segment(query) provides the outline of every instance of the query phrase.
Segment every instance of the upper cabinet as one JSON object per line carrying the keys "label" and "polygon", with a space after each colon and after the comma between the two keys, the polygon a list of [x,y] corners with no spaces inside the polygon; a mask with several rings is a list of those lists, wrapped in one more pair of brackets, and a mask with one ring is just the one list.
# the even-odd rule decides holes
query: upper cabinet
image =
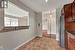
{"label": "upper cabinet", "polygon": [[73,2],[72,5],[72,14],[74,20],[75,18],[75,2]]}
{"label": "upper cabinet", "polygon": [[72,17],[72,12],[71,14],[72,10],[71,4],[66,4],[68,5],[64,5],[64,12],[65,18]]}
{"label": "upper cabinet", "polygon": [[64,14],[66,21],[64,22],[75,22],[75,1],[72,3],[64,5]]}

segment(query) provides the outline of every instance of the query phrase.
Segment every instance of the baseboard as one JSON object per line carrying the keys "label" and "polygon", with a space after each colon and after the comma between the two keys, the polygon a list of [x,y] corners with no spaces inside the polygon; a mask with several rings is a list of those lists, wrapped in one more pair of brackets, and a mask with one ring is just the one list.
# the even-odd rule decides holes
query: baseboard
{"label": "baseboard", "polygon": [[35,38],[37,36],[35,36],[33,37],[27,41],[23,43],[17,47],[11,50],[16,50],[27,43]]}

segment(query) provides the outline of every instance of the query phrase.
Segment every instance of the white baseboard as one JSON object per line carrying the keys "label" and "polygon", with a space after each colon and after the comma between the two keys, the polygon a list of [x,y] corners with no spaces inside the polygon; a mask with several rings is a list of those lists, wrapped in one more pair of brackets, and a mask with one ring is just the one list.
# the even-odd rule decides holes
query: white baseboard
{"label": "white baseboard", "polygon": [[34,37],[33,37],[27,41],[23,43],[17,47],[11,50],[15,50],[19,48],[30,41],[36,37],[35,35]]}

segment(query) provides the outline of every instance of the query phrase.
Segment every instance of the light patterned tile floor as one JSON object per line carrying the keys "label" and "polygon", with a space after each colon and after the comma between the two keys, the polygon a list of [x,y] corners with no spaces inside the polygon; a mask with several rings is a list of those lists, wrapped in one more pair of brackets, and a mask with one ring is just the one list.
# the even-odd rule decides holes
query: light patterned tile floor
{"label": "light patterned tile floor", "polygon": [[25,46],[23,46],[23,48],[17,50],[65,50],[61,48],[60,47],[55,39],[47,38],[48,37],[43,37],[41,38],[35,38],[32,42]]}

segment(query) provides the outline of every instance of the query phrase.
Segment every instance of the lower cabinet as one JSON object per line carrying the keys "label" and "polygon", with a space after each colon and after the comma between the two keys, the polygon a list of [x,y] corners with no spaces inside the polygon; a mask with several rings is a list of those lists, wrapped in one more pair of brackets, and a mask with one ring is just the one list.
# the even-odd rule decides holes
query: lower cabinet
{"label": "lower cabinet", "polygon": [[68,50],[75,50],[75,35],[73,35],[69,33],[68,36]]}

